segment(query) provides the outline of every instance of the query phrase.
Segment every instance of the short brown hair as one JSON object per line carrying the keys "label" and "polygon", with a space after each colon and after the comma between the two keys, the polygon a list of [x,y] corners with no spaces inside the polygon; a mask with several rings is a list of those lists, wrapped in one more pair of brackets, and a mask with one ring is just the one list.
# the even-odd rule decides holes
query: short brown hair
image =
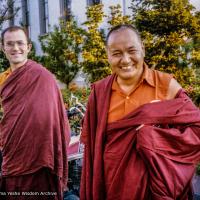
{"label": "short brown hair", "polygon": [[6,32],[12,32],[20,30],[23,31],[27,39],[27,42],[30,43],[30,38],[29,40],[28,34],[25,28],[18,26],[11,26],[7,28],[2,31],[1,36],[1,44],[4,45],[4,36]]}
{"label": "short brown hair", "polygon": [[106,41],[105,41],[107,46],[109,38],[112,33],[117,31],[120,30],[125,29],[129,29],[133,31],[138,37],[142,42],[141,36],[139,32],[133,25],[129,24],[122,24],[115,26],[111,28],[111,29],[108,33],[106,37]]}

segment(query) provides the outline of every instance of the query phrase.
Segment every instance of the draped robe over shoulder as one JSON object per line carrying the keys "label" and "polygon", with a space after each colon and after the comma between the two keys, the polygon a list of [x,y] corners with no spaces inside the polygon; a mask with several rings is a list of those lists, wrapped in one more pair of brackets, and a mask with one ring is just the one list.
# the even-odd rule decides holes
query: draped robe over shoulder
{"label": "draped robe over shoulder", "polygon": [[2,173],[3,176],[18,176],[33,173],[43,167],[47,167],[51,169],[51,171],[63,180],[63,184],[65,184],[67,180],[67,146],[69,142],[69,126],[66,117],[61,95],[53,75],[40,65],[33,61],[28,60],[25,65],[15,70],[8,78],[1,87],[0,92],[4,114],[3,118],[0,124],[0,133],[3,158]]}
{"label": "draped robe over shoulder", "polygon": [[[88,106],[83,125],[82,140],[85,144],[85,150],[81,183],[81,200],[88,200],[149,200],[171,200],[176,199],[185,200],[189,199],[190,184],[195,168],[197,162],[200,161],[200,111],[194,105],[182,89],[179,91],[175,99],[162,101],[163,102],[150,103],[143,105],[120,120],[107,124],[107,114],[109,106],[113,76],[111,76],[93,85],[93,89],[89,98]],[[146,124],[140,130],[136,128],[142,124]]]}

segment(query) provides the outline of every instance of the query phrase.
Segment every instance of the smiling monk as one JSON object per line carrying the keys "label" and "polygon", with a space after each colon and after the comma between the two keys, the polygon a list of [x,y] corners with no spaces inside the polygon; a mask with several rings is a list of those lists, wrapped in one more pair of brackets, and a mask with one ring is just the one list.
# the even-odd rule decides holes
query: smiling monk
{"label": "smiling monk", "polygon": [[132,25],[119,25],[110,30],[107,36],[106,45],[108,60],[112,68],[113,74],[104,79],[97,82],[92,85],[92,91],[88,102],[87,111],[83,123],[82,140],[85,144],[85,148],[81,184],[81,200],[171,200],[178,199],[183,200],[192,199],[190,183],[194,173],[196,164],[200,159],[200,111],[197,109],[181,87],[171,75],[148,68],[144,61],[145,53],[144,46],[137,30]]}
{"label": "smiling monk", "polygon": [[53,75],[41,65],[27,58],[31,49],[31,45],[27,36],[26,31],[22,28],[15,25],[4,30],[1,35],[2,43],[2,49],[6,56],[10,64],[10,68],[0,76],[0,94],[3,110],[3,117],[0,123],[0,133],[1,149],[3,157],[1,183],[0,190],[3,194],[0,199],[13,200],[24,200],[28,199],[33,200],[62,200],[63,190],[66,184],[67,178],[67,146],[69,142],[69,128],[65,113],[64,106],[60,92],[55,79]]}

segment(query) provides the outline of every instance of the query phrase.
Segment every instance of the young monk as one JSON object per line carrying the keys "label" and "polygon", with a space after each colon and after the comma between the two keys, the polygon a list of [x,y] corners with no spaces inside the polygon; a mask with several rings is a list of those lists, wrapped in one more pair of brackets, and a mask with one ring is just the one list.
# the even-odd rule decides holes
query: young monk
{"label": "young monk", "polygon": [[1,198],[18,200],[35,199],[39,199],[43,200],[47,199],[62,200],[63,189],[66,184],[67,178],[67,146],[69,142],[69,129],[68,122],[65,115],[64,105],[60,93],[53,75],[41,65],[27,58],[31,48],[28,37],[24,29],[17,26],[7,28],[3,31],[1,36],[2,42],[2,48],[10,64],[10,68],[0,76],[0,94],[3,111],[3,117],[0,124],[0,133],[1,149],[3,157],[2,170],[2,182],[0,190],[2,192]]}

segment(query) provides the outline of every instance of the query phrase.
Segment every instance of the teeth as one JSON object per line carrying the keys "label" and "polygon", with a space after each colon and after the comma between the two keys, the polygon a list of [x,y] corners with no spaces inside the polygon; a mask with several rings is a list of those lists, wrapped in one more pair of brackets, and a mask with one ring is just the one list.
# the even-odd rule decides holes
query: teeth
{"label": "teeth", "polygon": [[121,67],[121,69],[125,69],[126,70],[131,68],[131,66],[126,66],[128,67]]}

